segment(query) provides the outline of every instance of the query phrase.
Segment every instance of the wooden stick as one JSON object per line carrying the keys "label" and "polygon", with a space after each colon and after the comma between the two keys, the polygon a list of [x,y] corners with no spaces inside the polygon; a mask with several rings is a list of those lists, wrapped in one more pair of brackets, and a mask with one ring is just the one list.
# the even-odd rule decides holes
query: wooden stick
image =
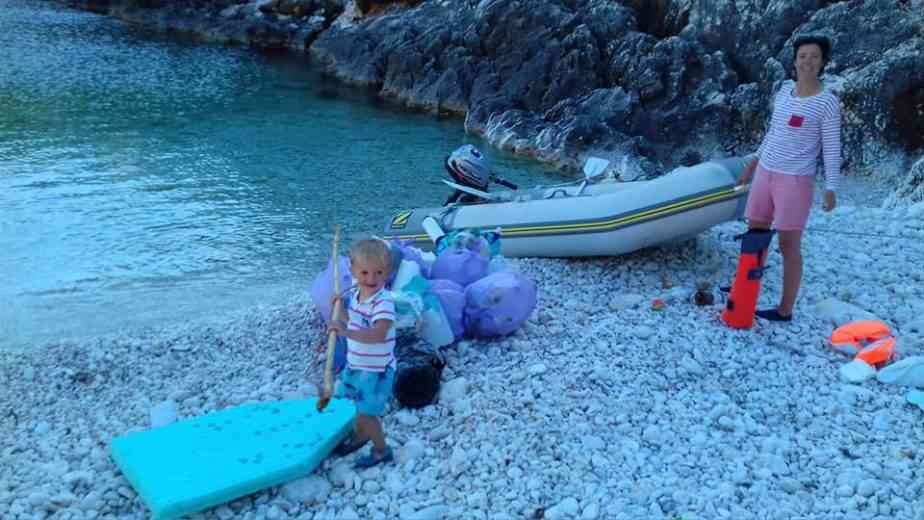
{"label": "wooden stick", "polygon": [[[324,376],[324,387],[322,395],[317,402],[317,409],[319,412],[323,411],[330,401],[333,391],[333,379],[332,374],[335,348],[337,335],[335,331],[331,330],[328,334],[325,369]],[[338,268],[339,261],[338,254],[338,245],[340,234],[340,225],[335,226],[332,250],[332,267],[334,294],[338,296],[332,311],[331,321],[338,319],[342,308],[342,302],[340,298],[340,282]]]}

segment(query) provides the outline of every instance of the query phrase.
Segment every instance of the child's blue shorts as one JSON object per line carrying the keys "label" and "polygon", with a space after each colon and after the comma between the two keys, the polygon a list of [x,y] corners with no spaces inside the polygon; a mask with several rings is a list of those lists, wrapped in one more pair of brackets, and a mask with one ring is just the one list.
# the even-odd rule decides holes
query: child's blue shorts
{"label": "child's blue shorts", "polygon": [[336,397],[350,399],[354,401],[359,414],[369,416],[380,416],[384,415],[388,401],[392,394],[395,371],[391,366],[383,372],[376,372],[354,369],[345,367],[340,374],[340,380],[335,393]]}

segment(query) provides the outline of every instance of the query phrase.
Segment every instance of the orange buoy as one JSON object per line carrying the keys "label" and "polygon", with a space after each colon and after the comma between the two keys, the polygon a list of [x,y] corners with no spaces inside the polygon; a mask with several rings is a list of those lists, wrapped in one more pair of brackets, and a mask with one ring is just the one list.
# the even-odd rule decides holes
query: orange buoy
{"label": "orange buoy", "polygon": [[735,277],[726,306],[722,314],[722,320],[730,327],[743,329],[752,327],[760,290],[766,254],[773,236],[774,230],[752,229],[734,238],[741,239],[741,251]]}

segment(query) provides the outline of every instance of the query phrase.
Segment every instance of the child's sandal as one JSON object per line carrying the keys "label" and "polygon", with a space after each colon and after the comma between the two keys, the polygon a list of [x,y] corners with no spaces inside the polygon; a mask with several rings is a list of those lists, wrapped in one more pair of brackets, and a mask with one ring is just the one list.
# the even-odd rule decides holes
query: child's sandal
{"label": "child's sandal", "polygon": [[352,437],[348,437],[336,447],[334,448],[333,453],[338,456],[346,456],[358,450],[364,446],[369,442],[367,441],[360,444],[355,443]]}
{"label": "child's sandal", "polygon": [[382,463],[387,463],[393,461],[393,453],[391,447],[386,447],[383,453],[380,457],[376,457],[374,449],[367,455],[356,460],[354,467],[357,469],[367,469]]}

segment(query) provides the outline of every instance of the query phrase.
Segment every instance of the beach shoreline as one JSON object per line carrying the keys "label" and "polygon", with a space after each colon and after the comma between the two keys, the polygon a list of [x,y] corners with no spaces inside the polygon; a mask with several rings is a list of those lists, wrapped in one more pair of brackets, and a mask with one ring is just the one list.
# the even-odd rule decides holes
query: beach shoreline
{"label": "beach shoreline", "polygon": [[[538,307],[526,324],[510,337],[488,342],[465,341],[449,350],[443,382],[454,394],[421,410],[391,410],[384,427],[399,456],[396,464],[356,473],[347,461],[331,457],[298,488],[279,486],[204,512],[203,518],[415,518],[630,518],[827,518],[836,517],[920,519],[924,433],[923,411],[905,402],[906,388],[872,381],[847,385],[838,372],[849,359],[826,345],[834,323],[853,307],[887,322],[899,339],[898,358],[924,354],[924,274],[910,267],[924,260],[924,204],[889,209],[853,206],[847,196],[831,215],[814,209],[804,243],[805,275],[794,323],[782,325],[758,321],[751,331],[730,330],[718,318],[722,306],[697,307],[690,299],[698,281],[730,284],[738,251],[732,236],[744,230],[743,222],[724,223],[690,241],[613,258],[510,260],[511,265],[539,282]],[[305,289],[305,295],[281,304],[254,308],[220,322],[175,324],[76,343],[58,343],[20,353],[0,352],[0,412],[5,418],[0,434],[0,516],[7,518],[146,518],[145,507],[109,457],[108,444],[114,436],[150,427],[152,408],[167,400],[176,403],[180,419],[246,403],[298,398],[315,394],[319,371],[314,350],[324,329]],[[760,300],[766,305],[779,296],[781,259],[774,244]],[[666,301],[662,312],[650,308],[655,297]]]}
{"label": "beach shoreline", "polygon": [[[883,138],[896,123],[867,124],[870,108],[853,100],[856,113],[845,127],[859,146],[848,148],[870,176],[845,179],[836,210],[825,215],[816,201],[803,242],[805,273],[793,323],[756,322],[751,330],[729,330],[719,318],[724,296],[717,288],[732,283],[743,221],[723,223],[690,240],[611,258],[511,259],[508,264],[538,282],[538,307],[519,331],[494,341],[463,341],[447,349],[441,400],[420,410],[390,409],[383,422],[397,462],[363,471],[352,469],[354,458],[329,457],[308,477],[241,498],[192,516],[205,519],[502,518],[711,520],[724,518],[924,520],[924,411],[906,401],[910,388],[876,381],[847,382],[840,370],[851,358],[830,348],[828,338],[837,324],[868,317],[883,320],[898,338],[898,360],[924,354],[924,203],[910,173],[905,188],[894,186],[919,150],[905,153]],[[204,320],[169,323],[77,341],[57,341],[19,351],[0,351],[0,518],[149,518],[149,511],[110,457],[109,444],[115,436],[151,428],[157,410],[167,403],[181,420],[241,405],[314,396],[321,381],[321,357],[316,350],[325,330],[304,282],[300,295]],[[252,2],[222,9],[214,19],[194,9],[140,9],[135,2],[67,1],[162,30],[180,30],[224,41],[304,50],[331,26],[342,39],[328,42],[327,52],[351,50],[356,35],[392,42],[384,25],[306,15],[291,32],[288,15],[272,11],[282,2]],[[520,110],[521,91],[483,92],[472,129],[499,147],[529,155],[541,135],[562,138],[543,160],[572,167],[594,147],[571,140],[570,126],[605,105],[601,123],[580,128],[592,138],[604,123],[631,121],[633,83],[560,104],[557,98],[531,112]],[[714,90],[730,96],[700,95],[692,113],[722,102],[746,115],[738,124],[765,120],[767,89],[786,74],[779,52],[741,46],[762,81]],[[867,84],[920,59],[910,44],[888,56],[882,71],[855,56],[878,55],[854,44],[855,66],[841,66],[851,93],[869,101]],[[688,58],[660,71],[681,78],[694,53],[673,36],[651,46],[650,58],[684,55]],[[781,256],[773,244],[761,295],[761,308],[775,304],[781,289]],[[377,68],[371,79],[386,97],[427,105],[429,92],[388,87]],[[612,142],[597,143],[614,157],[625,157],[631,179],[644,174],[617,132]],[[338,77],[362,81],[367,50],[356,54]],[[701,282],[710,283],[717,303],[698,307],[691,296]],[[721,40],[723,24],[706,23],[696,30]],[[435,112],[457,102],[461,114],[468,108],[451,96],[436,99]],[[483,13],[504,4],[485,2],[477,14],[486,28],[495,26]],[[689,157],[706,157],[724,147],[703,145]],[[561,119],[549,126],[541,116],[563,106]],[[898,79],[906,93],[917,93],[908,73]],[[741,132],[734,147],[745,148],[753,135]],[[666,89],[660,81],[640,75],[630,78]],[[634,30],[632,41],[645,43],[654,37]],[[835,21],[844,10],[834,6],[825,14]],[[484,73],[481,87],[500,78]],[[584,29],[566,34],[580,43]],[[389,81],[410,72],[400,66]],[[384,20],[403,20],[393,9]],[[575,49],[597,49],[593,40]],[[680,87],[651,95],[675,95]],[[727,73],[723,58],[712,64]],[[500,52],[498,64],[514,55]],[[405,19],[426,24],[430,17]]]}

